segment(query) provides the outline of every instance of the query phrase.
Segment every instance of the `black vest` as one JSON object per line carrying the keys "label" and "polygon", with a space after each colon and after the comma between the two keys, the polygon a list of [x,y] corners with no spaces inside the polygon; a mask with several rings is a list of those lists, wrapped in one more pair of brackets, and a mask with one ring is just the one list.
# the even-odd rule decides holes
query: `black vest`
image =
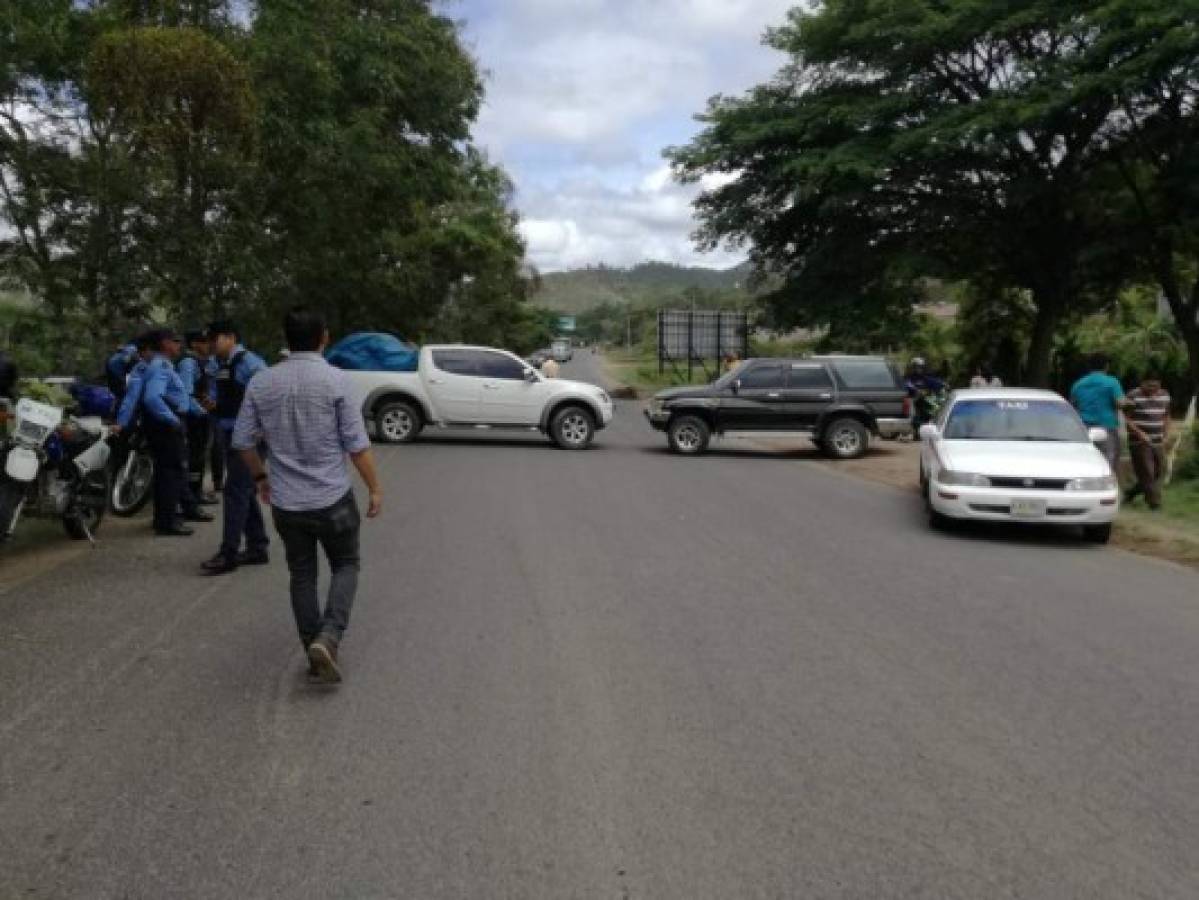
{"label": "black vest", "polygon": [[245,349],[234,354],[228,361],[222,362],[216,375],[216,415],[219,420],[233,420],[237,418],[246,394],[246,386],[238,382],[235,376],[235,370],[246,354]]}

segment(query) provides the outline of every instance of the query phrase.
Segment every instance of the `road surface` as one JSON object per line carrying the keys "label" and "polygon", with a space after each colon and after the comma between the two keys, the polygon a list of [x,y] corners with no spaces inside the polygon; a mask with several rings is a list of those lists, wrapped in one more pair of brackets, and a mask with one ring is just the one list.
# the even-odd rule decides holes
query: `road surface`
{"label": "road surface", "polygon": [[[1064,539],[991,532],[941,535],[927,531],[915,496],[858,481],[797,457],[731,449],[700,459],[674,459],[628,403],[591,452],[571,455],[535,439],[439,439],[379,452],[388,497],[385,517],[365,529],[366,574],[343,656],[347,682],[336,692],[306,686],[280,564],[210,581],[191,573],[216,546],[213,528],[185,543],[119,533],[101,547],[0,591],[0,897],[89,898],[856,898],[1186,898],[1199,896],[1199,596],[1194,575],[1169,565]],[[566,372],[597,377],[588,356]]]}

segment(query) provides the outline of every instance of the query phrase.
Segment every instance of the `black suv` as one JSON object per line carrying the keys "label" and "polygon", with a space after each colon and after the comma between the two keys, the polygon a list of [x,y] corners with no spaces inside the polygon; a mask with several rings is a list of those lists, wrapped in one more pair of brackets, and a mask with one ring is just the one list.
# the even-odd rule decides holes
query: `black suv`
{"label": "black suv", "polygon": [[797,359],[762,359],[746,361],[710,385],[664,390],[654,397],[645,413],[653,428],[666,432],[672,451],[692,455],[705,452],[712,435],[739,432],[800,432],[812,435],[815,442],[829,457],[844,459],[860,457],[867,451],[871,434],[890,439],[911,432],[910,406],[904,381],[887,360],[881,357],[826,356]]}

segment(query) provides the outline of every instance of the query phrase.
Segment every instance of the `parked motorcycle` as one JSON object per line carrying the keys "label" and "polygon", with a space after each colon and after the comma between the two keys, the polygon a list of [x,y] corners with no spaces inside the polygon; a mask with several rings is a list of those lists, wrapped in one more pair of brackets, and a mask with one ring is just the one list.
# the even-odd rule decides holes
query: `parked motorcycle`
{"label": "parked motorcycle", "polygon": [[151,500],[155,472],[154,461],[144,434],[140,429],[129,433],[117,442],[114,463],[114,473],[109,501],[111,510],[115,515],[125,518],[135,516]]}
{"label": "parked motorcycle", "polygon": [[0,476],[0,542],[10,539],[22,515],[48,518],[60,518],[68,535],[73,539],[94,541],[94,534],[100,527],[108,502],[110,448],[108,442],[108,430],[98,418],[70,418],[59,407],[24,398],[17,403],[10,434],[0,449],[5,468]]}

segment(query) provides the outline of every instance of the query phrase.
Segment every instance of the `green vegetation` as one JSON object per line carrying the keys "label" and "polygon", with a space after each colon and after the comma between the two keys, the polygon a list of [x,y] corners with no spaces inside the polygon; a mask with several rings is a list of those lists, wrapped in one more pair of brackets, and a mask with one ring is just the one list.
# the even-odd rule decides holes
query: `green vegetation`
{"label": "green vegetation", "polygon": [[325,310],[335,331],[389,330],[413,339],[496,341],[529,350],[549,333],[527,302],[530,285],[507,177],[471,144],[471,129],[482,102],[482,80],[453,23],[431,0],[266,0],[250,5],[224,0],[129,0],[85,4],[68,0],[7,0],[0,25],[0,276],[37,297],[36,316],[3,314],[22,338],[12,343],[26,371],[97,372],[103,353],[141,324],[158,319],[189,327],[226,314],[236,317],[259,347],[277,347],[279,312],[300,301]]}
{"label": "green vegetation", "polygon": [[531,299],[538,305],[568,315],[578,315],[602,306],[649,305],[654,307],[668,301],[677,299],[688,290],[709,294],[719,294],[743,300],[750,295],[751,270],[746,265],[724,270],[696,267],[684,267],[661,263],[650,262],[626,269],[601,266],[541,275],[539,287]]}
{"label": "green vegetation", "polygon": [[[713,173],[727,177],[698,200],[703,244],[745,243],[757,270],[780,279],[767,301],[774,319],[784,325],[825,326],[838,336],[869,333],[875,341],[902,334],[927,277],[968,284],[974,301],[973,322],[1007,318],[1026,326],[1017,374],[1026,383],[1048,384],[1064,328],[1114,306],[1124,287],[1153,283],[1167,297],[1188,355],[1190,383],[1199,383],[1199,44],[1193,5],[1165,0],[1030,0],[998,4],[956,0],[828,0],[792,11],[786,24],[769,32],[768,42],[790,59],[776,78],[739,98],[716,97],[703,117],[706,129],[689,145],[667,151],[681,179],[693,182]],[[970,342],[989,338],[974,330]]]}

